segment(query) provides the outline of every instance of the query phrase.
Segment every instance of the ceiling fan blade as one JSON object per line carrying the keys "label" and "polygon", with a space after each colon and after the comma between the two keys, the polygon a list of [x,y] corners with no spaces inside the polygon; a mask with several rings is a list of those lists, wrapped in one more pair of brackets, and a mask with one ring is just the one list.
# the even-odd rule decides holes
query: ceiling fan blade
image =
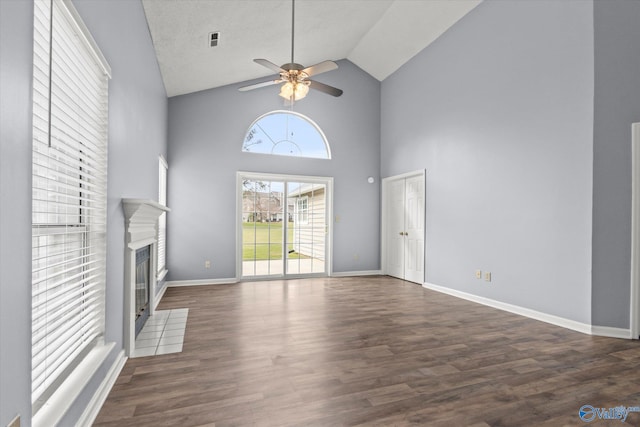
{"label": "ceiling fan blade", "polygon": [[305,73],[309,76],[311,76],[330,71],[337,69],[338,65],[333,61],[328,60],[317,64],[313,65],[302,70]]}
{"label": "ceiling fan blade", "polygon": [[284,71],[281,67],[265,59],[254,59],[253,61],[267,68],[272,70],[277,73],[282,73],[280,72]]}
{"label": "ceiling fan blade", "polygon": [[342,90],[313,80],[309,80],[311,88],[325,93],[331,95],[335,97],[339,97],[343,94]]}
{"label": "ceiling fan blade", "polygon": [[239,91],[247,91],[255,89],[272,85],[277,84],[283,82],[283,80],[281,79],[275,79],[277,80],[272,80],[258,83],[238,88]]}

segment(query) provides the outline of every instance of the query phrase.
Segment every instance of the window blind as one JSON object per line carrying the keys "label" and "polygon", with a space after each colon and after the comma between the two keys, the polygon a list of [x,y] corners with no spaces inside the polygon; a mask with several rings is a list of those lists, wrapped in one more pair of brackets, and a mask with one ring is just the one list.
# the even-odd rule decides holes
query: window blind
{"label": "window blind", "polygon": [[32,400],[35,412],[55,389],[100,339],[104,331],[104,308],[106,241],[108,67],[72,6],[60,0],[35,0],[34,6],[33,146],[32,223]]}
{"label": "window blind", "polygon": [[[167,213],[163,212],[159,217],[158,224],[157,260],[157,273],[160,274],[166,269],[166,217]],[[168,165],[164,158],[160,155],[159,162],[159,190],[158,201],[160,205],[167,206],[167,183]]]}

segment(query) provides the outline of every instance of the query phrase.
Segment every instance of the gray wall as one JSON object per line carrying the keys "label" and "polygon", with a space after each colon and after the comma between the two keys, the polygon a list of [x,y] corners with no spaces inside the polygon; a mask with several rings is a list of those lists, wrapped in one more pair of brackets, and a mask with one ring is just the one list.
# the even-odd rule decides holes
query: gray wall
{"label": "gray wall", "polygon": [[166,155],[168,101],[160,73],[141,1],[75,0],[75,5],[110,65],[112,73],[109,89],[109,150],[107,272],[106,317],[106,341],[116,341],[116,349],[63,421],[62,425],[71,425],[71,421],[79,417],[113,361],[117,352],[123,348],[124,265],[125,233],[123,213],[121,203],[121,198],[141,198],[158,200],[158,155]]}
{"label": "gray wall", "polygon": [[31,82],[33,58],[33,3],[26,1],[0,1],[0,426],[6,426],[18,413],[30,420],[31,334],[31,294],[29,286],[31,282],[31,136]]}
{"label": "gray wall", "polygon": [[[341,217],[340,223],[334,223],[334,271],[379,270],[379,152],[380,83],[348,61],[340,61],[338,70],[318,76],[318,80],[345,89],[342,97],[336,98],[314,91],[294,106],[295,111],[306,115],[317,123],[328,138],[333,158],[328,160],[282,157],[240,152],[247,129],[255,119],[266,112],[284,108],[276,86],[248,92],[239,92],[236,85],[171,98],[169,102],[169,172],[168,205],[172,210],[168,216],[168,260],[169,280],[191,280],[235,277],[236,171],[245,171],[334,177],[334,214]],[[376,184],[367,184],[368,175],[376,178]],[[204,269],[204,260],[211,260],[211,269]],[[247,66],[259,66],[248,62]]]}
{"label": "gray wall", "polygon": [[592,318],[595,325],[629,328],[631,220],[631,123],[640,121],[640,2],[629,0],[599,1],[595,1],[595,110],[594,133],[593,256],[593,271]]}
{"label": "gray wall", "polygon": [[[593,129],[593,3],[582,1],[527,1],[509,2],[488,0],[479,5],[443,36],[382,83],[382,175],[387,176],[422,168],[427,170],[427,230],[426,275],[427,282],[590,324],[590,296]],[[474,270],[492,271],[493,279],[490,284],[475,278]]]}
{"label": "gray wall", "polygon": [[[63,419],[61,425],[74,425],[108,371],[123,343],[124,220],[120,201],[121,197],[158,198],[158,154],[166,155],[168,102],[155,57],[142,6],[139,1],[77,0],[75,4],[112,68],[110,87],[107,276],[106,340],[117,342],[116,348]],[[30,1],[0,1],[0,41],[1,45],[0,114],[1,125],[0,154],[0,293],[0,375],[0,425],[5,425],[19,412],[22,417],[22,425],[31,426],[30,382],[31,336],[30,311],[31,241],[31,90],[33,7]]]}

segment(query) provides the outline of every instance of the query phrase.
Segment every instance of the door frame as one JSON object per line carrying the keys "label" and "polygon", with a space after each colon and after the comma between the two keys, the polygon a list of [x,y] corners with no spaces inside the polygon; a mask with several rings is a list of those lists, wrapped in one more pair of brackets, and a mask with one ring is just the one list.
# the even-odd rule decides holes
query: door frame
{"label": "door frame", "polygon": [[632,198],[631,257],[630,311],[630,338],[635,339],[639,339],[640,331],[640,123],[634,123],[632,126]]}
{"label": "door frame", "polygon": [[[313,273],[309,274],[287,274],[285,265],[283,275],[263,276],[259,276],[251,277],[251,280],[268,280],[288,278],[319,277],[331,276],[333,272],[333,203],[333,177],[310,176],[266,173],[255,172],[237,171],[236,178],[236,280],[239,281],[243,280],[242,271],[242,211],[243,207],[242,192],[242,185],[243,179],[290,182],[302,182],[317,183],[326,185],[326,205],[325,220],[326,224],[325,257],[325,274],[320,274]],[[286,203],[285,205],[285,215],[286,213]],[[282,263],[286,262],[285,258]]]}
{"label": "door frame", "polygon": [[426,236],[427,232],[426,215],[426,169],[420,169],[388,177],[382,179],[381,192],[382,190],[381,199],[381,268],[382,274],[388,274],[387,261],[387,214],[388,192],[387,187],[389,183],[397,180],[401,180],[418,176],[422,177],[424,181],[424,191],[425,195],[424,200],[424,209],[425,215],[424,230],[425,230],[423,238],[424,244],[424,251],[425,259],[423,277],[423,283],[426,279],[426,255],[427,243]]}

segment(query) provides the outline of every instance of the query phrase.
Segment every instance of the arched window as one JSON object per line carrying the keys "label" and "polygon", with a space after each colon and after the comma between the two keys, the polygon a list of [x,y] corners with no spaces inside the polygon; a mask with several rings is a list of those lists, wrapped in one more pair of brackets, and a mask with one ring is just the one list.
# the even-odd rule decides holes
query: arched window
{"label": "arched window", "polygon": [[301,114],[289,111],[278,110],[262,115],[251,124],[243,142],[242,151],[247,152],[278,155],[327,159],[331,158],[329,144],[323,132],[312,120]]}

